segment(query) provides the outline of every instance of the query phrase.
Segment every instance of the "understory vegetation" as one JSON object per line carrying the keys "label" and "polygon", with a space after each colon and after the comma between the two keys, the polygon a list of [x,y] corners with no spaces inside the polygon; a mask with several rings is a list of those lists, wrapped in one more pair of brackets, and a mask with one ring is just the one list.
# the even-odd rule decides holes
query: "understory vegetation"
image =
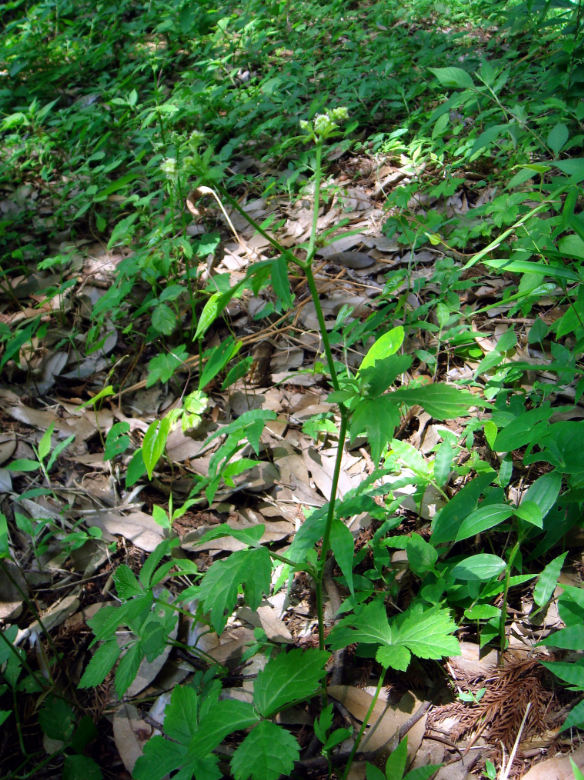
{"label": "understory vegetation", "polygon": [[32,778],[164,780],[278,780],[279,776],[362,780],[462,780],[583,776],[584,682],[584,284],[584,28],[582,0],[370,0],[364,1],[196,0],[14,2],[0,6],[0,773],[4,780]]}

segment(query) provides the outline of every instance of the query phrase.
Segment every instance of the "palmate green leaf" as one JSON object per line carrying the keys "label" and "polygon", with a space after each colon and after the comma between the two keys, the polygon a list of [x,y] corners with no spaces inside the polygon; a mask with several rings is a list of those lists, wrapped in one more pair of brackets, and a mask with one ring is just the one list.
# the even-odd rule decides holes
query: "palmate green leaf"
{"label": "palmate green leaf", "polygon": [[547,603],[552,596],[556,587],[563,564],[567,555],[567,551],[550,562],[544,569],[540,575],[537,583],[535,587],[533,596],[536,604],[540,607]]}
{"label": "palmate green leaf", "polygon": [[205,610],[210,613],[212,625],[219,635],[223,630],[229,615],[235,605],[239,586],[243,586],[247,604],[254,610],[260,605],[263,594],[269,592],[271,580],[271,561],[269,553],[265,548],[236,551],[226,559],[214,563],[205,576],[199,589],[199,597]]}
{"label": "palmate green leaf", "polygon": [[438,384],[431,384],[416,388],[407,387],[398,389],[391,394],[391,398],[396,402],[404,403],[409,406],[420,405],[437,420],[453,419],[467,414],[470,408],[474,406],[489,407],[488,402],[484,401],[467,390],[463,390],[450,385]]}
{"label": "palmate green leaf", "polygon": [[479,508],[470,514],[462,523],[456,536],[456,541],[461,541],[498,525],[512,516],[515,508],[505,504],[492,504],[487,506]]}
{"label": "palmate green leaf", "polygon": [[298,743],[291,733],[270,721],[263,721],[251,731],[234,753],[231,763],[231,767],[235,780],[246,780],[250,777],[254,780],[277,780],[281,776],[289,776],[293,770],[294,764],[300,757]]}
{"label": "palmate green leaf", "polygon": [[410,653],[422,658],[438,659],[445,655],[460,655],[459,643],[451,633],[457,628],[448,611],[438,606],[427,609],[421,604],[416,604],[401,615],[389,622],[386,613],[384,603],[378,600],[366,605],[361,611],[342,620],[333,630],[328,638],[334,651],[355,642],[381,645],[375,658],[383,665],[405,671],[410,661]]}
{"label": "palmate green leaf", "polygon": [[320,685],[320,681],[325,674],[325,665],[329,657],[329,653],[311,649],[304,651],[296,649],[286,653],[281,652],[277,657],[271,659],[262,671],[258,673],[254,689],[254,703],[259,713],[266,718],[272,717],[275,713],[294,702],[311,697],[316,693]]}

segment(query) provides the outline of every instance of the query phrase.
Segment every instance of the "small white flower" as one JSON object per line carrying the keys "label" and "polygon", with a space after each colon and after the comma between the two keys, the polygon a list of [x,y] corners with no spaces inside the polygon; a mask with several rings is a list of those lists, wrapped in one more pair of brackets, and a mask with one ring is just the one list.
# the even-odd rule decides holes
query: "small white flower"
{"label": "small white flower", "polygon": [[175,179],[177,174],[177,162],[175,158],[165,158],[161,164],[160,167],[166,178],[171,181]]}

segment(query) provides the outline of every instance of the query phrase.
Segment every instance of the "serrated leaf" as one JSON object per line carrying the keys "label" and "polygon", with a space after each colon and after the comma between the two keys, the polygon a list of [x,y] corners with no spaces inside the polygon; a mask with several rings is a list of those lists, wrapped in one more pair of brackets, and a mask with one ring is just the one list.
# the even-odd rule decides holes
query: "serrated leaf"
{"label": "serrated leaf", "polygon": [[380,663],[396,664],[396,668],[403,670],[403,666],[408,657],[406,651],[423,658],[439,659],[444,655],[460,655],[458,641],[450,634],[456,629],[456,625],[452,620],[448,611],[439,607],[432,607],[425,610],[422,604],[415,605],[389,623],[383,603],[379,600],[366,605],[361,611],[342,620],[333,630],[328,638],[333,650],[339,649],[355,642],[363,642],[367,644],[380,644],[385,647],[380,648],[376,657]]}
{"label": "serrated leaf", "polygon": [[405,672],[407,669],[411,660],[411,653],[406,647],[399,645],[383,645],[378,648],[375,657],[378,663],[385,668],[391,668],[396,670]]}
{"label": "serrated leaf", "polygon": [[166,734],[172,739],[186,745],[190,742],[197,730],[199,700],[195,689],[189,686],[176,686],[172,692],[170,701],[165,709],[164,728]]}
{"label": "serrated leaf", "polygon": [[263,670],[259,672],[254,688],[254,703],[259,713],[266,718],[272,717],[275,713],[294,702],[311,697],[319,689],[320,681],[325,674],[325,666],[330,654],[324,651],[312,650],[303,651],[296,649],[286,653],[282,653],[271,659]]}
{"label": "serrated leaf", "polygon": [[456,536],[456,541],[461,541],[498,525],[508,519],[513,515],[513,508],[505,504],[492,504],[487,506],[481,507],[470,514],[463,522],[460,527]]}
{"label": "serrated leaf", "polygon": [[154,310],[152,317],[152,327],[159,333],[166,335],[170,335],[176,326],[176,316],[172,310],[165,304],[159,304]]}
{"label": "serrated leaf", "polygon": [[253,707],[250,703],[232,699],[233,700],[220,700],[210,706],[205,712],[203,707],[200,716],[201,723],[190,744],[190,754],[199,758],[203,758],[212,751],[232,732],[248,728],[258,722],[259,718]]}
{"label": "serrated leaf", "polygon": [[51,739],[66,741],[71,737],[74,729],[74,713],[72,709],[64,700],[52,695],[45,700],[45,704],[39,712],[38,718],[39,724],[44,734]]}
{"label": "serrated leaf", "polygon": [[534,590],[534,602],[540,607],[547,603],[552,596],[558,582],[559,576],[564,562],[567,555],[567,551],[550,562],[544,569],[540,575]]}
{"label": "serrated leaf", "polygon": [[251,609],[255,609],[260,605],[263,594],[269,592],[271,580],[271,559],[268,551],[264,548],[238,551],[231,554],[227,559],[215,562],[210,568],[203,579],[199,591],[199,597],[206,611],[210,612],[211,622],[217,633],[222,633],[229,615],[235,605],[239,586],[243,586],[247,602]]}
{"label": "serrated leaf", "polygon": [[409,406],[420,405],[433,417],[440,420],[451,419],[466,415],[472,406],[489,406],[489,404],[466,390],[462,390],[449,385],[439,384],[431,384],[416,388],[400,388],[391,394],[391,398],[397,402],[403,402]]}
{"label": "serrated leaf", "polygon": [[413,533],[406,548],[407,557],[411,570],[418,576],[433,570],[438,558],[438,552],[432,545],[427,542],[417,533]]}
{"label": "serrated leaf", "polygon": [[143,595],[144,591],[133,572],[126,564],[121,564],[116,570],[113,577],[119,597],[124,601],[136,596]]}
{"label": "serrated leaf", "polygon": [[102,683],[107,675],[111,670],[120,656],[121,650],[116,640],[112,639],[101,644],[98,648],[87,666],[77,687],[84,688],[94,687]]}
{"label": "serrated leaf", "polygon": [[465,559],[453,567],[450,573],[455,579],[466,581],[485,581],[497,576],[502,573],[506,567],[506,562],[499,557],[489,554],[478,554]]}
{"label": "serrated leaf", "polygon": [[126,651],[117,668],[115,676],[115,692],[120,699],[134,680],[144,656],[139,642],[137,642]]}
{"label": "serrated leaf", "polygon": [[[173,771],[182,767],[187,762],[187,747],[178,743],[167,740],[161,736],[154,736],[144,745],[144,754],[137,759],[132,775],[135,780],[161,780]],[[222,776],[219,771],[218,777]]]}
{"label": "serrated leaf", "polygon": [[160,354],[150,360],[148,364],[149,373],[147,378],[146,387],[148,388],[159,380],[164,383],[168,382],[175,372],[184,362],[188,356],[185,345],[179,345],[167,354]]}
{"label": "serrated leaf", "polygon": [[428,68],[437,78],[442,86],[449,88],[474,89],[474,83],[470,74],[466,71],[457,67],[447,67],[443,68]]}
{"label": "serrated leaf", "polygon": [[246,780],[250,777],[254,780],[277,780],[281,776],[289,776],[293,770],[294,764],[300,757],[298,744],[295,738],[286,730],[270,721],[263,721],[251,731],[234,753],[231,763],[231,767],[235,780]]}

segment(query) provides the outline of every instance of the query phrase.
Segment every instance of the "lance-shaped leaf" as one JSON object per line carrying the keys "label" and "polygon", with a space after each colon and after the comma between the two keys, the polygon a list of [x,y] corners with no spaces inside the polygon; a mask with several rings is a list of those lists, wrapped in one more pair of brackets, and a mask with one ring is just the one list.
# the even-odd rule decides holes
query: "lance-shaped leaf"
{"label": "lance-shaped leaf", "polygon": [[441,384],[431,384],[416,388],[407,387],[398,389],[390,395],[394,401],[403,402],[409,406],[420,405],[436,419],[451,419],[467,414],[470,408],[474,406],[489,406],[489,404],[466,390],[459,389],[453,386]]}

